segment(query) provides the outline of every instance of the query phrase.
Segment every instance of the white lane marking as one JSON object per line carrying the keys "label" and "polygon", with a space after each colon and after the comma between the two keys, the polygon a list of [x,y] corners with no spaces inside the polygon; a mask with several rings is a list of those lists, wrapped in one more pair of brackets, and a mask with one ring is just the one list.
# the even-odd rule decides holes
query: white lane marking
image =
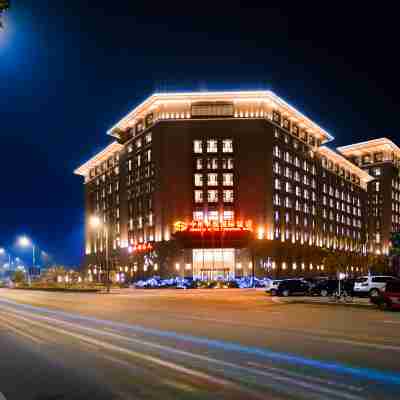
{"label": "white lane marking", "polygon": [[331,385],[337,387],[342,387],[346,389],[360,392],[364,390],[362,387],[346,384],[334,381],[328,379],[311,376],[306,376],[302,374],[291,371],[286,371],[282,369],[274,367],[269,366],[255,362],[248,362],[247,364],[252,367],[259,368],[265,370],[273,370],[283,374],[291,375],[291,376],[312,381],[323,384]]}
{"label": "white lane marking", "polygon": [[[4,328],[14,333],[15,334],[30,340],[39,345],[44,343],[44,341],[23,331],[21,331],[21,328],[17,327],[14,325],[10,324],[9,320],[4,320],[4,319],[0,317],[0,322],[4,323]],[[2,400],[1,398],[0,396],[0,400]]]}
{"label": "white lane marking", "polygon": [[[28,315],[37,319],[41,319],[83,330],[99,335],[105,335],[142,345],[155,348],[170,353],[177,354],[226,367],[229,367],[234,369],[243,371],[250,374],[257,374],[285,384],[294,385],[303,389],[309,390],[313,390],[314,392],[337,396],[342,399],[355,400],[362,400],[365,398],[338,390],[328,388],[305,381],[303,375],[301,380],[287,376],[283,376],[281,373],[271,372],[264,370],[262,371],[257,369],[244,367],[230,362],[220,360],[206,356],[195,354],[161,345],[141,340],[131,338],[109,332],[104,332],[97,329],[86,327],[65,321],[37,315]],[[128,354],[131,353],[133,355],[146,360],[146,358],[152,359],[153,357],[149,356],[126,349],[120,347],[69,331],[49,325],[37,321],[33,321],[19,315],[18,317],[23,320],[29,321],[33,324],[65,334],[92,343],[94,342],[101,346]],[[226,381],[232,386],[236,386],[241,389],[241,387],[230,381]],[[170,364],[169,362],[158,359],[160,362]],[[27,315],[26,313],[18,311],[17,313]],[[187,369],[178,365],[178,368]],[[198,371],[193,371],[197,373],[204,374]],[[287,370],[286,375],[291,374]],[[212,377],[214,379],[221,379]],[[271,369],[276,370],[276,368]]]}
{"label": "white lane marking", "polygon": [[[19,315],[18,318],[30,323],[30,324],[38,326],[45,329],[52,330],[60,334],[66,335],[112,351],[122,353],[160,365],[160,366],[169,368],[173,370],[210,381],[216,384],[227,386],[235,384],[232,383],[223,379],[217,378],[199,371],[184,367],[171,362],[162,360],[158,358],[127,349],[102,341],[77,333],[69,331],[36,321],[30,320]],[[87,330],[91,330],[91,329],[69,323],[65,323],[65,324],[74,326],[74,328]],[[53,320],[55,322],[60,324],[64,323],[64,321]],[[119,336],[107,332],[107,335]],[[52,320],[50,318],[43,318],[46,319]],[[98,330],[97,333],[101,333]]]}

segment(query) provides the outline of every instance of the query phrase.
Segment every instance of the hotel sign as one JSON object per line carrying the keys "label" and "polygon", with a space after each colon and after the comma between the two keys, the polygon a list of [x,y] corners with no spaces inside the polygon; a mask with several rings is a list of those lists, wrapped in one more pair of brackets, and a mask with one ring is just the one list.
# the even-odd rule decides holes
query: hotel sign
{"label": "hotel sign", "polygon": [[191,110],[191,114],[192,118],[223,117],[234,117],[234,108],[233,103],[221,102],[203,102],[197,103],[192,105]]}

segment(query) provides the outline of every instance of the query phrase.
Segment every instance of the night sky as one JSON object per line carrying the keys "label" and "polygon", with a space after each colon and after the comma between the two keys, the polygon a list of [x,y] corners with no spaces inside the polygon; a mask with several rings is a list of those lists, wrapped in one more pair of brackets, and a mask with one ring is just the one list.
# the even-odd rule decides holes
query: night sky
{"label": "night sky", "polygon": [[383,136],[396,140],[398,133],[399,62],[397,10],[377,6],[350,6],[351,2],[319,2],[319,6],[304,6],[304,2],[273,2],[283,7],[241,8],[237,2],[186,2],[176,6],[171,2],[119,1],[63,0],[14,0],[5,20],[5,31],[0,31],[0,132],[1,138],[0,175],[0,245],[15,251],[15,237],[22,232],[30,235],[39,246],[53,255],[54,260],[70,265],[79,265],[83,246],[83,187],[81,178],[73,175],[73,170],[110,142],[105,131],[153,91],[271,89],[318,123],[336,137],[336,146]]}

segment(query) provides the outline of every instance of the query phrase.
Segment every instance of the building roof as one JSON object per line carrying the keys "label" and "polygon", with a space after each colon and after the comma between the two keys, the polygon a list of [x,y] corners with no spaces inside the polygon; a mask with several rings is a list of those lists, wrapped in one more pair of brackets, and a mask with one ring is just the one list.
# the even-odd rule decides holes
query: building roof
{"label": "building roof", "polygon": [[254,102],[259,104],[264,102],[266,104],[275,107],[286,114],[301,125],[310,130],[317,132],[322,136],[323,142],[327,142],[335,139],[330,134],[298,110],[279,97],[271,91],[219,91],[217,92],[155,93],[149,97],[136,107],[127,115],[111,128],[107,133],[112,136],[119,137],[118,130],[125,130],[134,125],[137,120],[141,119],[149,112],[160,104],[181,102],[189,105],[193,102],[210,101],[222,101],[241,102],[248,101],[249,103]]}
{"label": "building roof", "polygon": [[119,142],[114,141],[105,148],[75,170],[74,169],[74,174],[84,176],[88,176],[90,169],[101,163],[105,161],[117,151],[121,150],[124,146],[118,143]]}
{"label": "building roof", "polygon": [[319,154],[336,163],[341,167],[346,169],[360,178],[361,181],[365,184],[370,181],[375,179],[365,171],[357,166],[335,151],[326,146],[322,146],[316,149]]}
{"label": "building roof", "polygon": [[400,157],[400,148],[394,143],[389,139],[384,137],[384,138],[375,139],[346,146],[338,147],[337,150],[345,156],[357,156],[361,155],[365,153],[373,152],[377,152],[386,150],[393,151],[397,157]]}

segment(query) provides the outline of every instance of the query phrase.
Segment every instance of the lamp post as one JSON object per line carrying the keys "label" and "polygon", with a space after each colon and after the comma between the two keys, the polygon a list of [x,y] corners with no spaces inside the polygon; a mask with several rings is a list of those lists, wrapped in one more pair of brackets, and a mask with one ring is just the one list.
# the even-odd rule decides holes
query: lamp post
{"label": "lamp post", "polygon": [[[35,266],[35,245],[31,240],[31,239],[26,236],[21,236],[18,241],[19,246],[20,246],[24,248],[28,247],[32,247],[32,263],[33,269]],[[29,266],[27,270],[28,282],[29,286],[31,286],[31,279],[29,270]]]}
{"label": "lamp post", "polygon": [[109,257],[109,247],[108,238],[109,234],[107,225],[101,222],[100,218],[96,216],[94,216],[90,218],[90,225],[94,230],[98,230],[103,226],[105,234],[105,258],[106,280],[106,287],[107,293],[110,293],[110,278]]}

